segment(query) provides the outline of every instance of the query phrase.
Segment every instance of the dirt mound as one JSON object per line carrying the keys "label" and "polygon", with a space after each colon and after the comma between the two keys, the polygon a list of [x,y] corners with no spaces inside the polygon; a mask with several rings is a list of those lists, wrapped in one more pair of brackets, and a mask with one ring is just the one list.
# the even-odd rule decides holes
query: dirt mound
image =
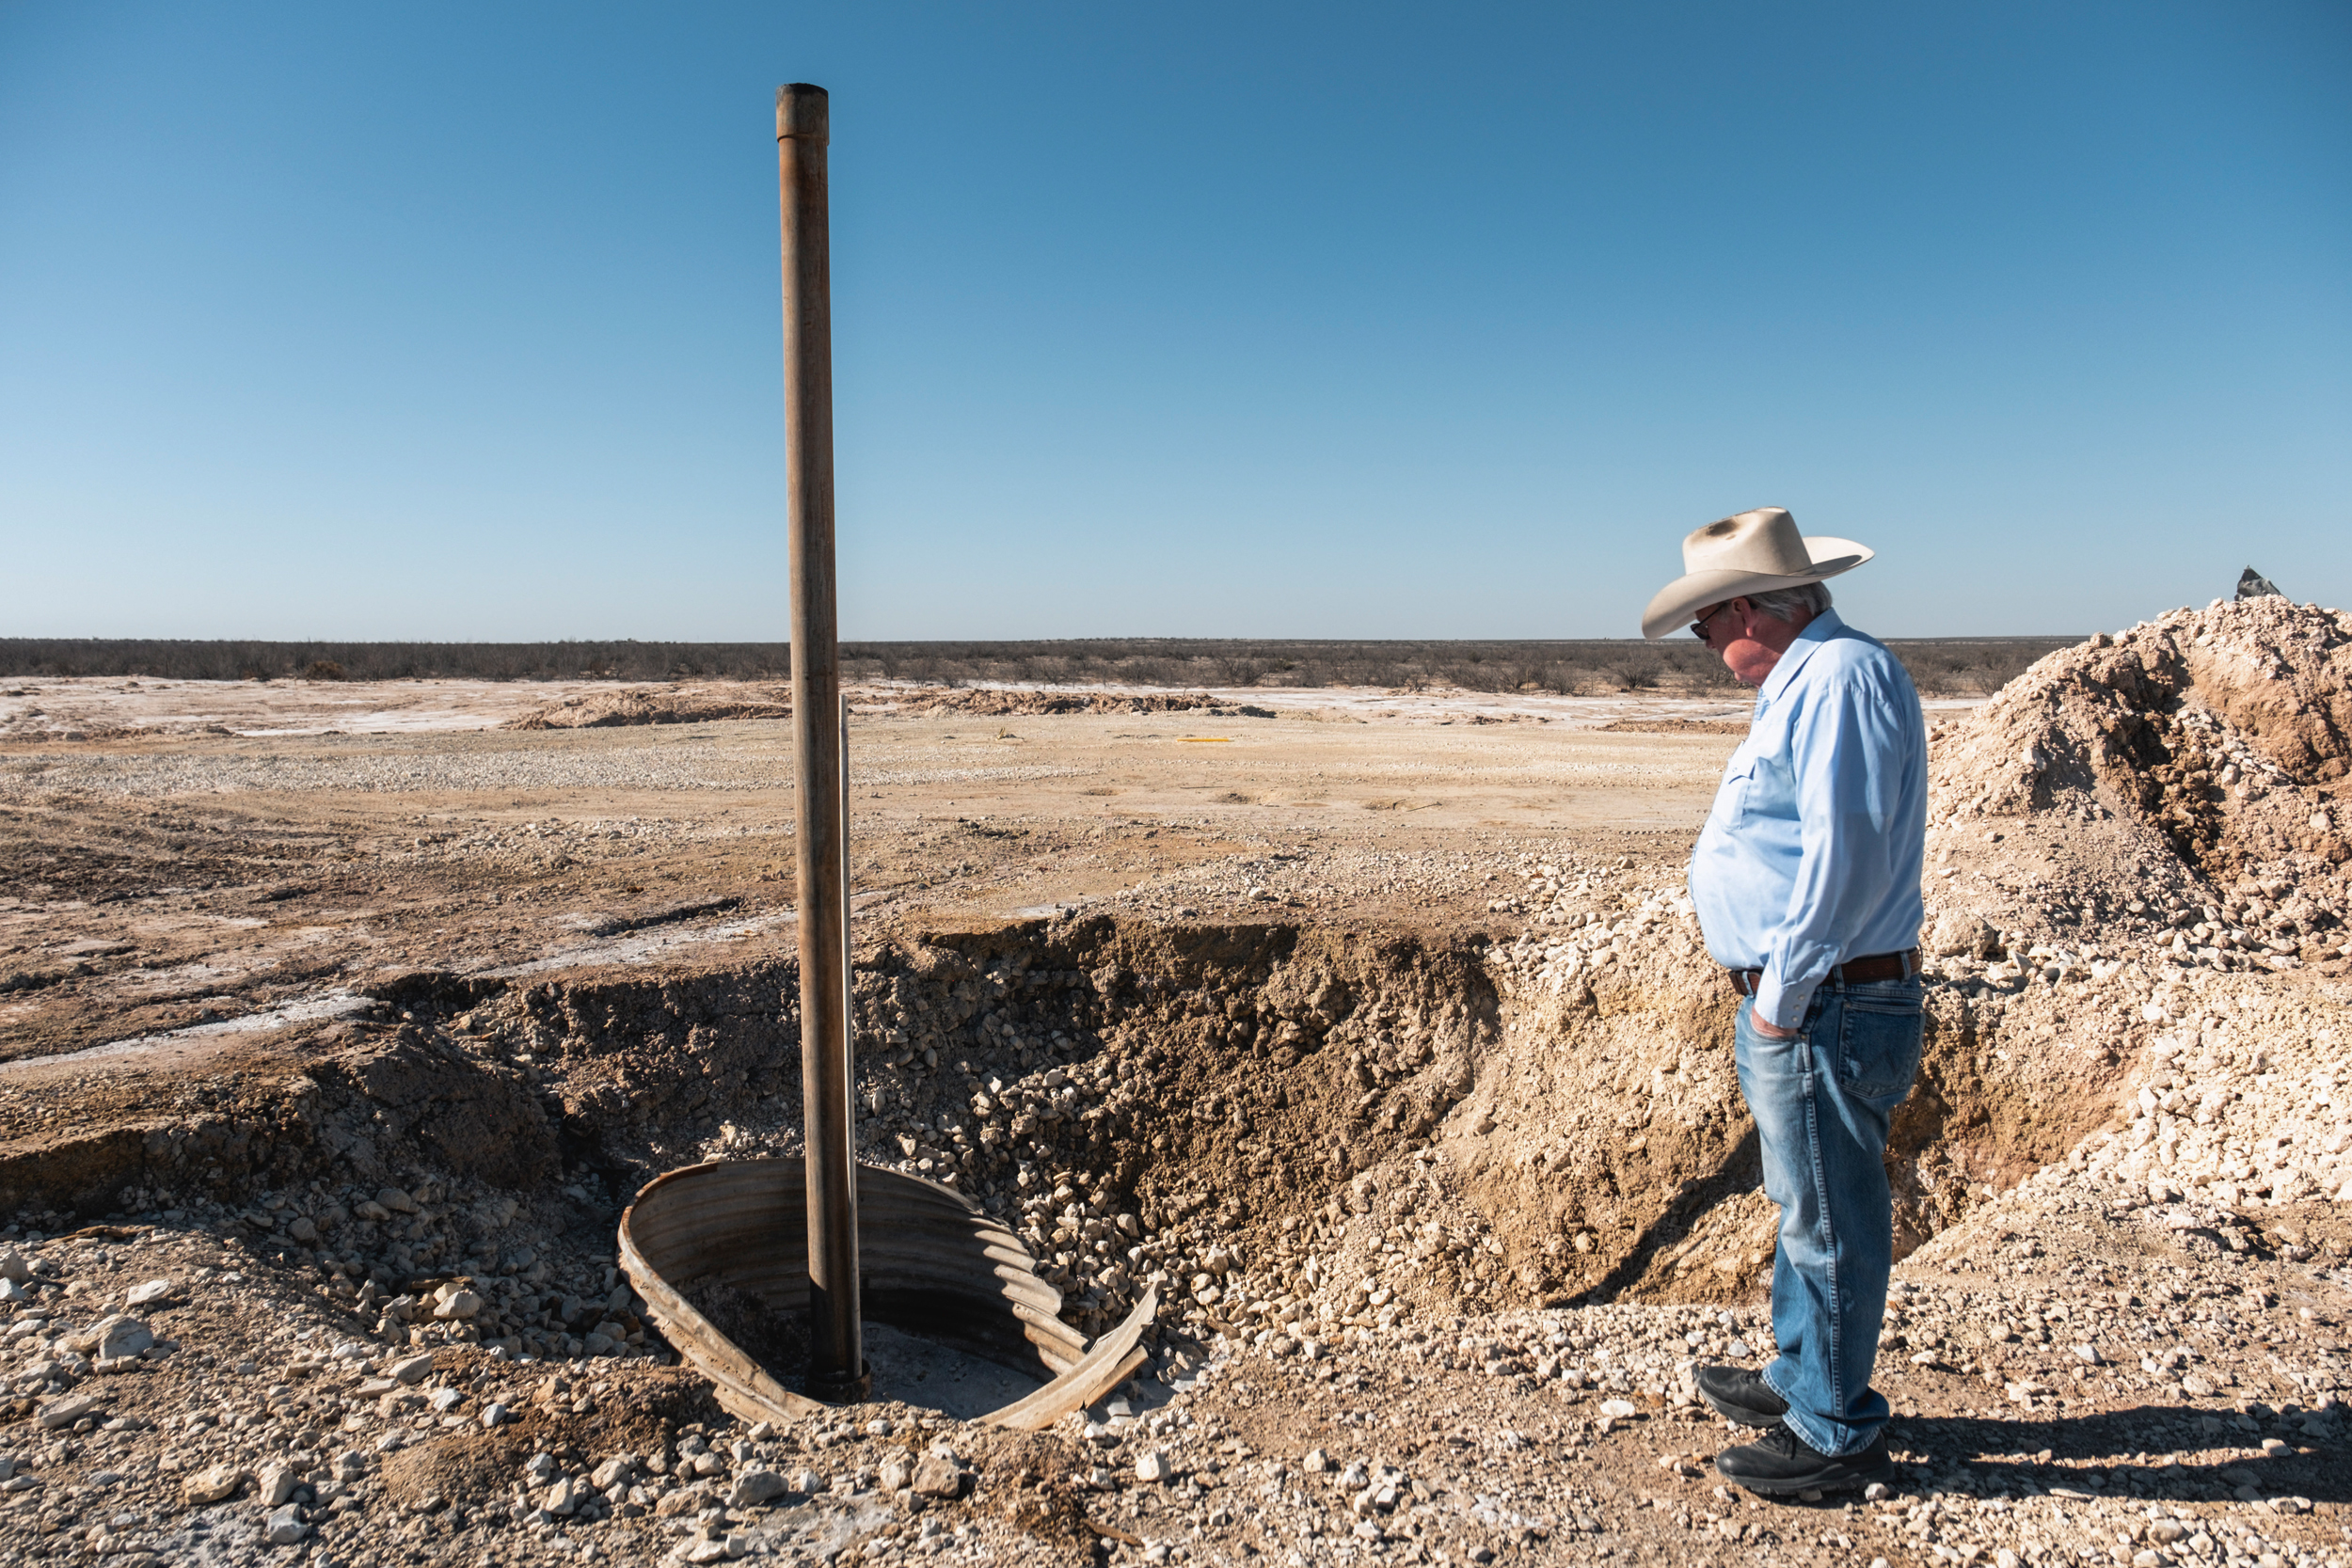
{"label": "dirt mound", "polygon": [[2119,817],[2154,831],[2185,863],[2216,884],[2260,867],[2294,863],[2306,871],[2352,860],[2341,821],[2352,767],[2352,615],[2263,596],[2170,615],[2047,656],[1957,728],[1935,759],[1931,816],[1939,821],[2054,813],[2087,822]]}
{"label": "dirt mound", "polygon": [[2266,597],[2183,611],[2045,657],[1978,712],[1931,736],[1928,947],[1951,977],[1998,981],[2029,970],[2083,971],[2102,984],[2129,963],[2161,985],[2182,971],[2343,969],[2351,850],[2344,831],[2352,736],[2352,616]]}
{"label": "dirt mound", "polygon": [[1931,1017],[1928,1062],[1896,1128],[1931,1118],[1936,1139],[1905,1179],[1926,1231],[1945,1229],[1986,1193],[2088,1132],[2090,1166],[2237,1200],[2339,1191],[2347,1176],[2335,1094],[2341,1007],[2329,982],[2347,971],[2344,811],[2352,715],[2352,616],[2268,597],[2182,611],[2044,657],[1977,712],[1932,732],[1926,892]]}
{"label": "dirt mound", "polygon": [[1200,711],[1220,717],[1274,718],[1273,710],[1235,703],[1205,693],[1135,693],[1052,691],[1012,689],[969,688],[946,689],[908,699],[905,711],[958,712],[988,717],[1075,714],[1153,714]]}
{"label": "dirt mound", "polygon": [[691,723],[736,720],[782,720],[792,715],[788,687],[759,688],[729,683],[712,688],[636,688],[573,698],[534,709],[506,722],[502,729],[527,731]]}

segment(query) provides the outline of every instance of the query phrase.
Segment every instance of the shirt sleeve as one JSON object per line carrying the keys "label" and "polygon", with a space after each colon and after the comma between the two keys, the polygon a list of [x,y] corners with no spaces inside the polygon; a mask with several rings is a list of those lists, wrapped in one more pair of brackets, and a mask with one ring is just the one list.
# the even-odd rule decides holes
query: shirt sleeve
{"label": "shirt sleeve", "polygon": [[1889,843],[1899,807],[1899,780],[1907,741],[1900,715],[1881,695],[1843,679],[1818,692],[1791,721],[1790,746],[1800,819],[1800,862],[1787,908],[1770,943],[1752,1012],[1776,1027],[1792,1030],[1802,1025],[1813,992],[1841,958],[1839,933],[1885,896],[1894,879]]}

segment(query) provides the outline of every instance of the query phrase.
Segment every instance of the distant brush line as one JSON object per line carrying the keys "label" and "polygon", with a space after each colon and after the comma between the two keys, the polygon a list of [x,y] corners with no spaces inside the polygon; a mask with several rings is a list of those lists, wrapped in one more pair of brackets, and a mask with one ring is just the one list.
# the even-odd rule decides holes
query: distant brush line
{"label": "distant brush line", "polygon": [[[840,647],[847,680],[900,679],[953,687],[990,683],[1095,684],[1200,689],[1363,687],[1566,694],[1729,692],[1737,689],[1719,659],[1696,643],[1629,641],[1150,639],[844,642]],[[789,644],[774,642],[546,641],[542,642],[299,641],[0,638],[0,677],[133,676],[184,680],[325,679],[362,681],[424,679],[664,681],[681,679],[781,680],[789,674]],[[1945,695],[1991,693],[2044,654],[2075,641],[2072,637],[1911,640],[1892,642],[1923,692]]]}

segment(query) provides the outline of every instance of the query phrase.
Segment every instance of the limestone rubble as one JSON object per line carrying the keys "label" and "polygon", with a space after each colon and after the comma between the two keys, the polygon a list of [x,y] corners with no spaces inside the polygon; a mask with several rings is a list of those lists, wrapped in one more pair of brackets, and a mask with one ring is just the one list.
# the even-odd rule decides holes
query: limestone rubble
{"label": "limestone rubble", "polygon": [[[6,1166],[20,1206],[0,1244],[8,1398],[0,1437],[0,1527],[22,1560],[686,1560],[1546,1561],[1667,1560],[2343,1563],[2349,1504],[2341,1481],[2352,1288],[2352,1106],[2344,810],[2352,705],[2352,617],[2265,598],[2182,612],[2056,654],[1935,735],[1929,882],[1930,1046],[1892,1149],[1903,1249],[1877,1379],[1898,1405],[1899,1483],[1883,1496],[1771,1508],[1717,1485],[1707,1460],[1733,1435],[1692,1401],[1694,1362],[1763,1356],[1772,1227],[1726,1053],[1730,998],[1699,942],[1670,841],[1332,845],[1196,860],[1135,891],[1045,919],[885,933],[857,956],[865,1155],[959,1187],[1012,1223],[1089,1333],[1153,1284],[1167,1304],[1152,1360],[1132,1389],[1055,1432],[1018,1439],[899,1403],[773,1430],[733,1423],[671,1359],[611,1252],[611,1221],[637,1178],[682,1161],[796,1147],[789,963],[691,973],[407,978],[375,1009],[318,1029],[299,1086],[185,1088],[178,1121],[155,1109],[138,1180],[78,1217],[56,1207],[115,1146],[71,1137],[55,1091],[10,1091],[48,1139]],[[1327,918],[1372,887],[1465,917],[1414,926]]]}

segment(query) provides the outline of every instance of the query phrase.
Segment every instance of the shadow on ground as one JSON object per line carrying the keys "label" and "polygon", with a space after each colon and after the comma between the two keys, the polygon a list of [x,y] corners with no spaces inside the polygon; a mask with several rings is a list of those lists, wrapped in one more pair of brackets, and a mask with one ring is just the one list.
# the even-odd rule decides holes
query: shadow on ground
{"label": "shadow on ground", "polygon": [[[2238,1424],[2240,1418],[2178,1405],[2149,1405],[2083,1416],[1898,1418],[1888,1427],[1889,1447],[1907,1463],[1906,1488],[1922,1485],[1937,1490],[2017,1495],[2028,1490],[2163,1502],[2255,1501],[2292,1497],[2311,1504],[2352,1501],[2352,1480],[2340,1444],[2317,1440],[2272,1421],[2256,1420],[2253,1432]],[[2280,1435],[2290,1449],[2274,1457],[2187,1458],[2229,1446],[2258,1449],[2265,1435]]]}

